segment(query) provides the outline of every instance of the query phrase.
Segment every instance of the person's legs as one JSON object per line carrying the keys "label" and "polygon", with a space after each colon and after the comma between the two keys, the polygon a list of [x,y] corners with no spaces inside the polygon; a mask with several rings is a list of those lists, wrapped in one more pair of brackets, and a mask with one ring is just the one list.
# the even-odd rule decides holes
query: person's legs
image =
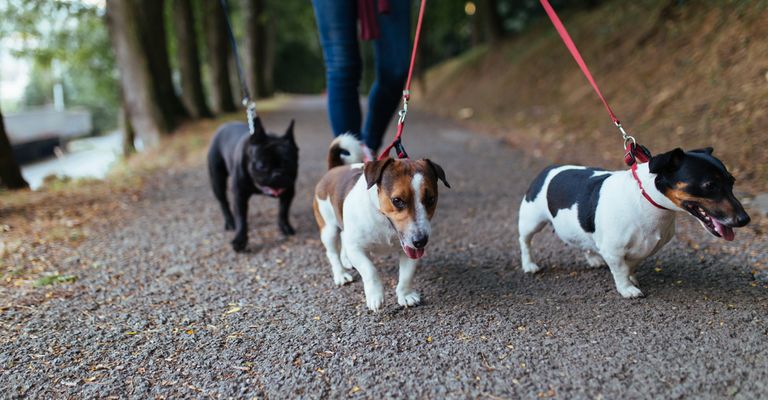
{"label": "person's legs", "polygon": [[410,33],[411,0],[390,0],[390,13],[377,15],[380,31],[380,37],[374,43],[376,78],[369,95],[368,113],[363,131],[363,139],[366,145],[376,152],[380,147],[390,121],[397,108],[401,98],[410,62],[411,42]]}
{"label": "person's legs", "polygon": [[361,130],[361,114],[358,88],[361,77],[362,63],[359,51],[357,25],[357,8],[355,0],[313,0],[314,6],[326,68],[326,80],[329,116],[334,136],[349,132],[359,136]]}

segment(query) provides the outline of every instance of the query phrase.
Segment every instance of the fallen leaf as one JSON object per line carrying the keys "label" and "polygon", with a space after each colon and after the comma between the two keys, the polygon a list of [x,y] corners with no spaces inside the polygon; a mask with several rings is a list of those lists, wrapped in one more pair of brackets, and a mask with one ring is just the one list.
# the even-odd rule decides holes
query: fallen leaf
{"label": "fallen leaf", "polygon": [[224,315],[227,315],[235,313],[240,311],[242,308],[238,306],[231,306],[228,310],[224,312]]}

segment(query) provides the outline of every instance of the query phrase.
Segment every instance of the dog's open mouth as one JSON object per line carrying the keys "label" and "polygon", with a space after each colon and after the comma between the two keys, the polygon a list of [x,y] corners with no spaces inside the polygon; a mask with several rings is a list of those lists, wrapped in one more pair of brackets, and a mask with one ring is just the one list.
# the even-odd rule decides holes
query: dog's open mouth
{"label": "dog's open mouth", "polygon": [[722,223],[708,213],[704,208],[693,202],[689,202],[684,204],[685,209],[692,215],[696,217],[703,226],[714,236],[722,238],[725,240],[730,241],[734,240],[735,236],[733,228]]}
{"label": "dog's open mouth", "polygon": [[408,246],[404,244],[401,244],[404,251],[409,258],[414,260],[419,259],[425,254],[425,249],[423,248],[418,249]]}
{"label": "dog's open mouth", "polygon": [[278,197],[287,189],[283,188],[275,188],[267,186],[257,185],[259,190],[263,193],[272,197]]}

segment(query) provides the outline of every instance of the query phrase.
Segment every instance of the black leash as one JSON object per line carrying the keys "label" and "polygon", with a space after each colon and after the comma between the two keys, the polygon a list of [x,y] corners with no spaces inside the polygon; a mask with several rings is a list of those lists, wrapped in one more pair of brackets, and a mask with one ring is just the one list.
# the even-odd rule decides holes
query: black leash
{"label": "black leash", "polygon": [[246,109],[247,118],[249,129],[251,134],[255,134],[255,119],[258,118],[255,107],[255,103],[251,100],[249,91],[245,80],[241,61],[229,16],[229,9],[227,4],[227,0],[220,0],[224,15],[225,23],[236,65],[239,80],[243,97],[242,100],[242,104]]}

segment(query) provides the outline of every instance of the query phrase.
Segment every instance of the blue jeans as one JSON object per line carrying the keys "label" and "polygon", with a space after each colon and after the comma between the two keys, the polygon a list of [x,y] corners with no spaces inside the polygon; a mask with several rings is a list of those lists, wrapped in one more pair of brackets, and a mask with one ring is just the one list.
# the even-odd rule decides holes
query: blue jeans
{"label": "blue jeans", "polygon": [[361,131],[361,108],[359,98],[359,86],[362,74],[362,63],[359,48],[357,27],[358,23],[356,0],[313,0],[315,12],[326,68],[326,77],[328,108],[331,125],[334,136],[349,132],[358,136],[370,148],[375,151],[380,147],[387,128],[399,104],[407,75],[410,59],[410,26],[411,0],[390,0],[390,13],[376,15],[381,35],[374,42],[375,72],[376,79],[369,93],[368,110],[365,124]]}

